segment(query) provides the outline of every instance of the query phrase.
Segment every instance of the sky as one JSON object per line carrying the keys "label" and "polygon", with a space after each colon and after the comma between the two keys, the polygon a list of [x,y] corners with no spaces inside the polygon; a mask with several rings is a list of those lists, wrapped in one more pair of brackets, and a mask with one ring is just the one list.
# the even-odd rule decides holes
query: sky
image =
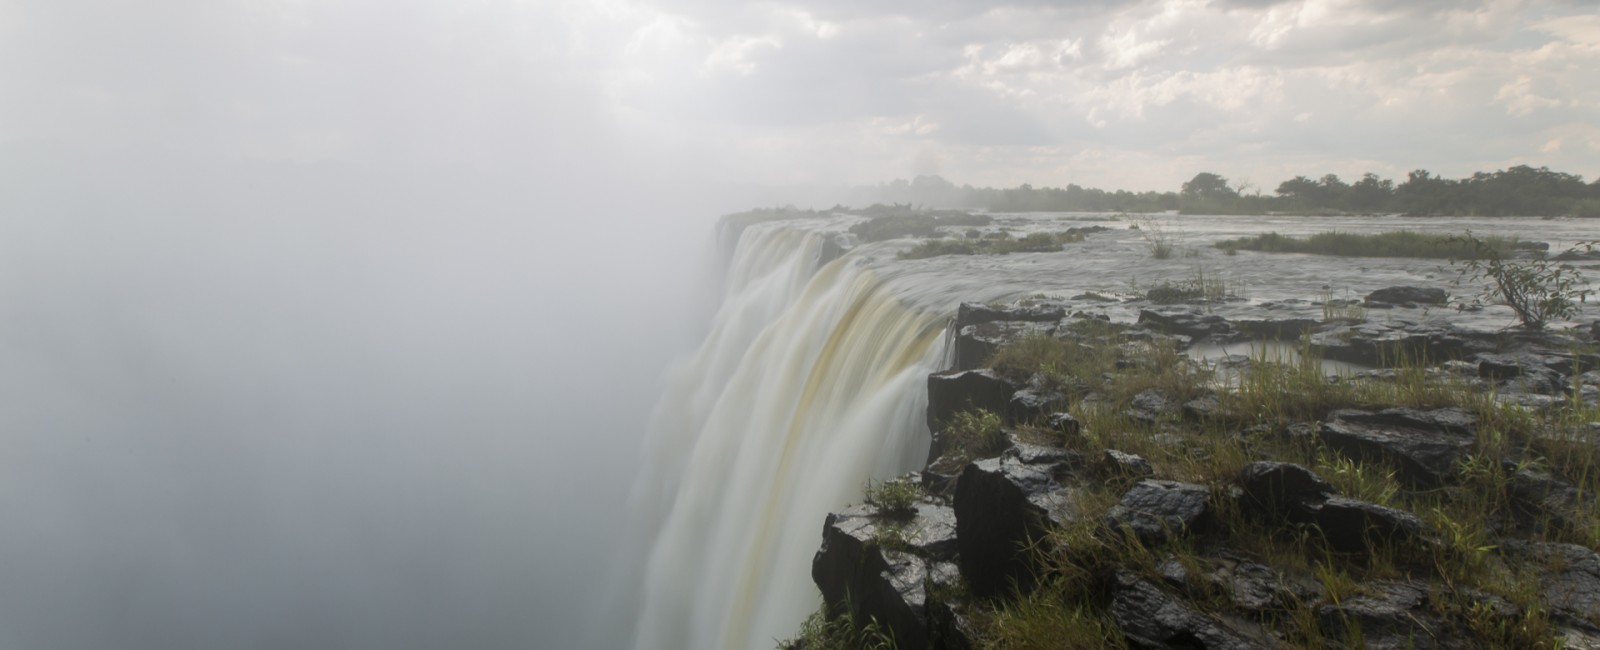
{"label": "sky", "polygon": [[253,160],[402,164],[521,165],[536,174],[572,168],[571,153],[552,160],[531,152],[585,151],[584,164],[673,184],[704,181],[761,186],[868,184],[933,172],[959,183],[997,186],[1078,184],[1111,189],[1171,190],[1201,170],[1270,190],[1293,175],[1377,173],[1396,178],[1418,167],[1451,177],[1523,164],[1600,177],[1600,88],[1591,81],[1600,64],[1600,6],[1591,0],[1501,0],[1390,2],[1371,0],[1124,0],[984,2],[890,0],[732,3],[703,0],[598,0],[591,2],[300,0],[117,2],[0,2],[0,143],[37,139],[160,146]]}
{"label": "sky", "polygon": [[666,368],[692,348],[714,298],[712,224],[718,214],[827,194],[817,190],[936,173],[957,183],[1171,190],[1202,170],[1265,190],[1294,175],[1401,176],[1418,167],[1451,177],[1524,163],[1600,177],[1600,9],[1594,2],[1126,1],[976,3],[953,0],[824,0],[810,3],[604,0],[0,0],[0,585],[0,647],[102,648],[245,647],[582,647],[596,629],[617,629],[600,592],[615,557],[641,441]]}

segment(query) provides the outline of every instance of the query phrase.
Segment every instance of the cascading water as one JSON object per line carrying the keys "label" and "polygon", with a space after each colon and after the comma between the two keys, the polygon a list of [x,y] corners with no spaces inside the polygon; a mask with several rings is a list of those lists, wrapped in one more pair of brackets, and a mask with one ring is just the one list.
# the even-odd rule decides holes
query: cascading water
{"label": "cascading water", "polygon": [[929,441],[923,421],[925,377],[941,365],[944,319],[905,305],[853,254],[825,261],[825,237],[790,223],[751,225],[740,234],[729,269],[723,301],[703,346],[673,377],[658,408],[635,492],[635,515],[651,535],[639,593],[635,646],[642,649],[764,648],[793,633],[819,602],[808,573],[826,513],[859,498],[865,480],[888,478],[921,465]]}

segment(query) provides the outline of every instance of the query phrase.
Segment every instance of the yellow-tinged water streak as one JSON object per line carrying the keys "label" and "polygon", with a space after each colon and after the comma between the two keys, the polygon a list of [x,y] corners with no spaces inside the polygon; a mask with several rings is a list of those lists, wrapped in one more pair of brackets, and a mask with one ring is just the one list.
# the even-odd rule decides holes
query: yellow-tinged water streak
{"label": "yellow-tinged water streak", "polygon": [[817,268],[820,237],[782,224],[751,226],[741,239],[728,280],[728,291],[706,343],[676,376],[659,410],[637,501],[657,525],[645,572],[635,646],[639,648],[771,648],[777,639],[792,634],[819,602],[808,571],[826,513],[858,499],[865,480],[887,478],[920,465],[929,441],[922,419],[925,377],[941,363],[943,318],[904,306],[879,279],[849,255]]}

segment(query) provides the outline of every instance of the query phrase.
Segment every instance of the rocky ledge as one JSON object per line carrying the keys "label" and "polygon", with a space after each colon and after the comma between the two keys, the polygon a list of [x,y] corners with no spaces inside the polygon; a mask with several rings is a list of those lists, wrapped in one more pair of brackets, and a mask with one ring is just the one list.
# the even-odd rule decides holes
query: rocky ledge
{"label": "rocky ledge", "polygon": [[[1086,347],[1084,323],[1105,319],[1053,304],[1017,306],[963,305],[955,322],[957,367],[929,377],[928,421],[934,437],[926,469],[901,479],[923,496],[893,513],[865,504],[828,516],[812,571],[829,616],[872,627],[901,648],[961,649],[997,645],[1046,603],[1063,604],[1093,623],[1086,628],[1056,627],[1060,647],[1096,647],[1102,639],[1071,641],[1070,635],[1099,629],[1106,645],[1139,648],[1246,648],[1313,647],[1436,648],[1517,647],[1536,642],[1600,649],[1600,560],[1593,476],[1572,471],[1599,457],[1596,331],[1532,335],[1461,330],[1441,322],[1228,321],[1193,309],[1148,310],[1116,334],[1118,343],[1172,351],[1205,342],[1293,341],[1303,353],[1364,365],[1327,378],[1328,384],[1376,381],[1399,397],[1422,381],[1457,391],[1466,405],[1429,405],[1421,398],[1285,413],[1237,413],[1246,384],[1207,382],[1193,399],[1156,384],[1121,402],[1072,381],[990,367],[998,351],[1029,336]],[[1269,363],[1259,355],[1192,360],[1182,354],[1160,358],[1213,372]],[[999,442],[977,452],[970,439],[971,413],[989,414],[999,427]],[[1437,296],[1392,291],[1369,298],[1431,303]],[[1446,516],[1480,504],[1489,511],[1470,522]],[[1110,368],[1131,368],[1140,361],[1119,357]]]}

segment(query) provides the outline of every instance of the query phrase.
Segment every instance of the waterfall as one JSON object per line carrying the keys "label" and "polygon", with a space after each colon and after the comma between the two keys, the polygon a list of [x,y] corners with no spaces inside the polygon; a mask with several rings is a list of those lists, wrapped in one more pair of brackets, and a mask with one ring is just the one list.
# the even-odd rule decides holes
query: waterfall
{"label": "waterfall", "polygon": [[941,364],[944,321],[939,316],[905,306],[857,254],[824,260],[825,237],[794,222],[755,224],[740,231],[726,277],[723,300],[702,346],[673,374],[657,408],[634,492],[634,514],[649,543],[638,592],[635,646],[641,649],[768,648],[792,633],[819,604],[809,567],[826,514],[858,499],[866,479],[882,480],[920,466],[927,449],[924,378]]}

